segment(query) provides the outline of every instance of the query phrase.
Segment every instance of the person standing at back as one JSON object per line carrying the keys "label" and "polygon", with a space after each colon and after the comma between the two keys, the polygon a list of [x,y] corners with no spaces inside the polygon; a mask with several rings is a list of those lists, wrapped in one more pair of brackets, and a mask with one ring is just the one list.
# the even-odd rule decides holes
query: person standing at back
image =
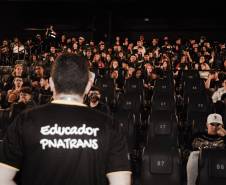
{"label": "person standing at back", "polygon": [[63,54],[57,58],[52,68],[50,82],[51,88],[53,92],[54,101],[48,104],[20,113],[9,128],[4,139],[0,144],[0,185],[11,185],[15,184],[13,179],[17,172],[21,171],[21,185],[104,185],[109,183],[111,185],[131,185],[131,174],[128,156],[127,146],[125,137],[121,133],[120,126],[109,116],[89,108],[83,102],[83,98],[89,78],[89,74],[87,64],[84,58],[71,54]]}

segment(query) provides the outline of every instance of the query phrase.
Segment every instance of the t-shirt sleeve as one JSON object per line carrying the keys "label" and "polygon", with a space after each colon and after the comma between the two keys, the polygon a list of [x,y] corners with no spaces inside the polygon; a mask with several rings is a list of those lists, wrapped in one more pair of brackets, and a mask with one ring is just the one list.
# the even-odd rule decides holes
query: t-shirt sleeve
{"label": "t-shirt sleeve", "polygon": [[120,128],[111,130],[109,144],[110,142],[109,148],[109,152],[107,164],[107,169],[106,173],[121,171],[131,171],[128,157],[128,149],[127,142],[125,136],[124,137]]}
{"label": "t-shirt sleeve", "polygon": [[20,115],[16,117],[12,124],[8,127],[6,134],[6,135],[3,140],[0,144],[0,163],[2,163],[17,169],[19,170],[21,166],[22,158],[23,154],[22,149],[22,120],[23,122],[22,114],[20,114]]}

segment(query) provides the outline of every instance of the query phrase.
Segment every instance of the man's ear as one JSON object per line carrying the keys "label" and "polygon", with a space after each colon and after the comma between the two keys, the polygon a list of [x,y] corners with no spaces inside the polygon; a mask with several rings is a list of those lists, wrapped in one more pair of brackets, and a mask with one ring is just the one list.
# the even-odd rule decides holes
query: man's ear
{"label": "man's ear", "polygon": [[49,81],[50,88],[53,93],[53,99],[56,95],[56,92],[54,83],[52,77],[51,78],[50,76]]}
{"label": "man's ear", "polygon": [[88,93],[93,85],[94,83],[95,77],[95,73],[94,73],[90,71],[89,72],[89,79],[85,90],[84,95],[87,94],[88,94]]}

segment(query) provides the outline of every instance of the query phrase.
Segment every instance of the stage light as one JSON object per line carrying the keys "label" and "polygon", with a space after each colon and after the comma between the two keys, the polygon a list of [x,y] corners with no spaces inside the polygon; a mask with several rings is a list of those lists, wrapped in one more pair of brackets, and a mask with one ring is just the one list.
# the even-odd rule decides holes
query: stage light
{"label": "stage light", "polygon": [[146,17],[147,18],[144,18],[145,23],[146,22],[149,22],[150,20],[150,19]]}

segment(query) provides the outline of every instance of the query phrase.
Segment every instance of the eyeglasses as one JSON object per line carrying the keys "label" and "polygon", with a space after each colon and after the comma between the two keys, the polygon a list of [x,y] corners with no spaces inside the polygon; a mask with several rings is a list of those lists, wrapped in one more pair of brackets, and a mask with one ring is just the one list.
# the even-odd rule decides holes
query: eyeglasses
{"label": "eyeglasses", "polygon": [[221,125],[222,124],[216,123],[210,123],[211,126],[216,126],[217,127]]}

